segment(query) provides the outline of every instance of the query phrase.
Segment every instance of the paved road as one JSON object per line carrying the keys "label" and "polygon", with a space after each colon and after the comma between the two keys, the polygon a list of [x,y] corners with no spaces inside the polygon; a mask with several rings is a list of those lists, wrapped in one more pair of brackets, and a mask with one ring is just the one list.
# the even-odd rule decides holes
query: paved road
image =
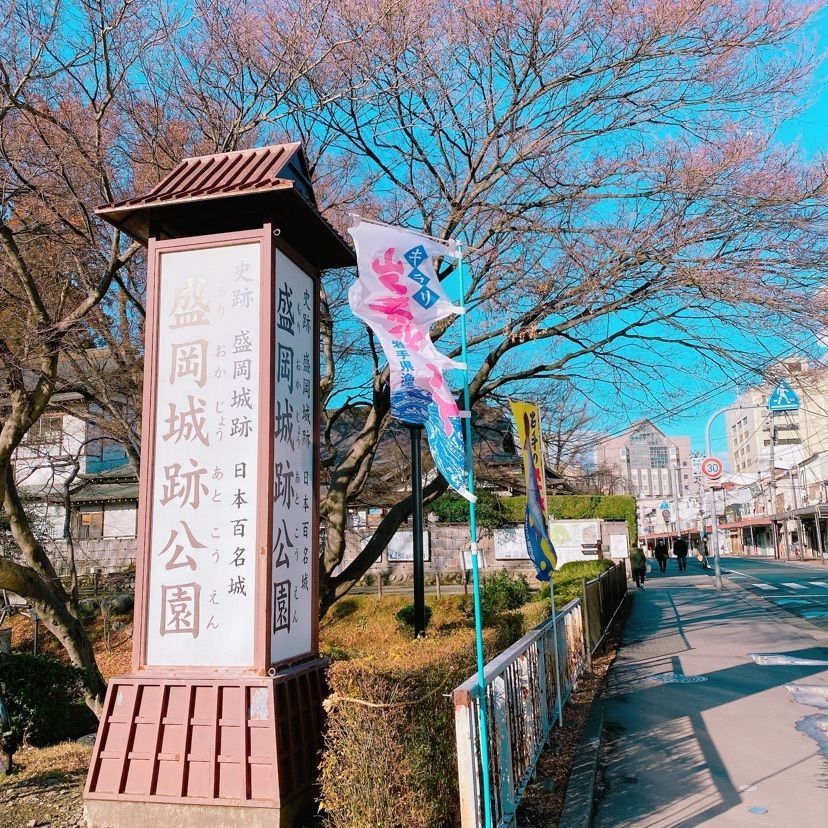
{"label": "paved road", "polygon": [[828,632],[828,565],[812,564],[789,564],[758,559],[723,557],[721,561],[723,576],[732,580],[736,585],[764,598],[776,606],[810,621]]}
{"label": "paved road", "polygon": [[[685,575],[678,575],[674,561],[667,577],[654,572],[647,580],[645,592],[636,592],[618,658],[610,673],[606,694],[605,747],[602,759],[603,794],[599,797],[594,825],[598,828],[683,828],[687,826],[773,826],[777,828],[820,828],[828,824],[828,708],[828,634],[770,606],[749,593],[775,592],[752,587],[746,592],[728,580],[722,593],[716,592],[712,579],[692,560]],[[724,567],[756,578],[750,582],[777,585],[771,563],[760,569],[728,559]],[[811,571],[785,569],[777,591],[806,592],[781,585],[818,579]],[[820,591],[807,586],[807,595]]]}

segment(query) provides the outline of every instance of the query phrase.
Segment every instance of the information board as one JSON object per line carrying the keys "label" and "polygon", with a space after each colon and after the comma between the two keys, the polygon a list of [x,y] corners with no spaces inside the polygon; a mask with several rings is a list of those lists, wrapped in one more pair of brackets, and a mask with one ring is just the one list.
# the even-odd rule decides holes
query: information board
{"label": "information board", "polygon": [[158,321],[155,374],[156,409],[148,565],[147,665],[250,666],[254,660],[255,559],[257,495],[258,404],[260,368],[260,243],[248,243],[161,253],[159,263]]}
{"label": "information board", "polygon": [[285,661],[312,652],[313,584],[312,536],[315,531],[313,501],[316,484],[314,477],[314,401],[316,397],[314,361],[314,281],[278,249],[275,254],[276,304],[274,368],[276,375],[274,391],[274,447],[271,581],[272,599],[271,642],[271,662]]}

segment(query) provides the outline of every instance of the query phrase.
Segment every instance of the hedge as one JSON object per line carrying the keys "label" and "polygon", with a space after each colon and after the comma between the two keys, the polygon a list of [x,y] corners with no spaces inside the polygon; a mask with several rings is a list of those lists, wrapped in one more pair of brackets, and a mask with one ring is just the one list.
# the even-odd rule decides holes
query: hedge
{"label": "hedge", "polygon": [[[569,519],[582,520],[600,518],[607,520],[627,521],[630,544],[635,545],[638,533],[636,499],[629,495],[550,495],[548,499],[548,513],[561,520]],[[523,522],[525,513],[526,500],[524,496],[498,497],[490,493],[484,493],[479,497],[478,522],[483,526],[494,527]],[[458,495],[448,494],[434,501],[429,507],[442,522],[466,522],[468,518],[468,502]]]}
{"label": "hedge", "polygon": [[[392,653],[333,662],[328,675],[331,695],[326,703],[328,715],[321,769],[321,804],[330,828],[431,828],[459,825],[459,800],[453,701],[445,696],[474,673],[475,667],[473,631],[466,625],[447,634],[410,642],[404,649],[396,648]],[[547,607],[534,602],[518,610],[502,614],[497,625],[484,630],[487,660],[513,643],[546,616]]]}
{"label": "hedge", "polygon": [[[457,494],[446,494],[429,504],[428,508],[437,515],[441,522],[448,523],[469,523],[469,501]],[[489,528],[498,527],[509,521],[504,514],[503,500],[493,493],[484,491],[477,494],[476,519],[479,526]]]}
{"label": "hedge", "polygon": [[4,697],[11,720],[12,741],[18,745],[24,742],[36,746],[42,746],[84,735],[94,730],[97,723],[93,715],[83,702],[83,671],[47,655],[36,656],[20,653],[0,656],[0,677],[2,681]]}

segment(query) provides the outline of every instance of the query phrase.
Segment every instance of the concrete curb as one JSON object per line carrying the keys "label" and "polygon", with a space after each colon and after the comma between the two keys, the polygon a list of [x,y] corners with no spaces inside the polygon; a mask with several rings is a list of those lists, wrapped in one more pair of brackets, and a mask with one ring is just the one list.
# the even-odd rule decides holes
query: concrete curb
{"label": "concrete curb", "polygon": [[595,799],[595,792],[601,747],[603,740],[605,706],[602,692],[594,699],[580,738],[568,784],[562,813],[557,828],[584,828],[592,824]]}

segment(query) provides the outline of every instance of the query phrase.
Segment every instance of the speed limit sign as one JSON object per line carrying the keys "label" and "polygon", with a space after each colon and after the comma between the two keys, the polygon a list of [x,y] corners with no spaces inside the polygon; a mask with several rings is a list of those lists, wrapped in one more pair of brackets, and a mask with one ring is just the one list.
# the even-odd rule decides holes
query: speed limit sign
{"label": "speed limit sign", "polygon": [[702,474],[709,480],[718,480],[721,476],[723,472],[723,465],[722,461],[715,457],[710,456],[702,460],[701,465]]}

